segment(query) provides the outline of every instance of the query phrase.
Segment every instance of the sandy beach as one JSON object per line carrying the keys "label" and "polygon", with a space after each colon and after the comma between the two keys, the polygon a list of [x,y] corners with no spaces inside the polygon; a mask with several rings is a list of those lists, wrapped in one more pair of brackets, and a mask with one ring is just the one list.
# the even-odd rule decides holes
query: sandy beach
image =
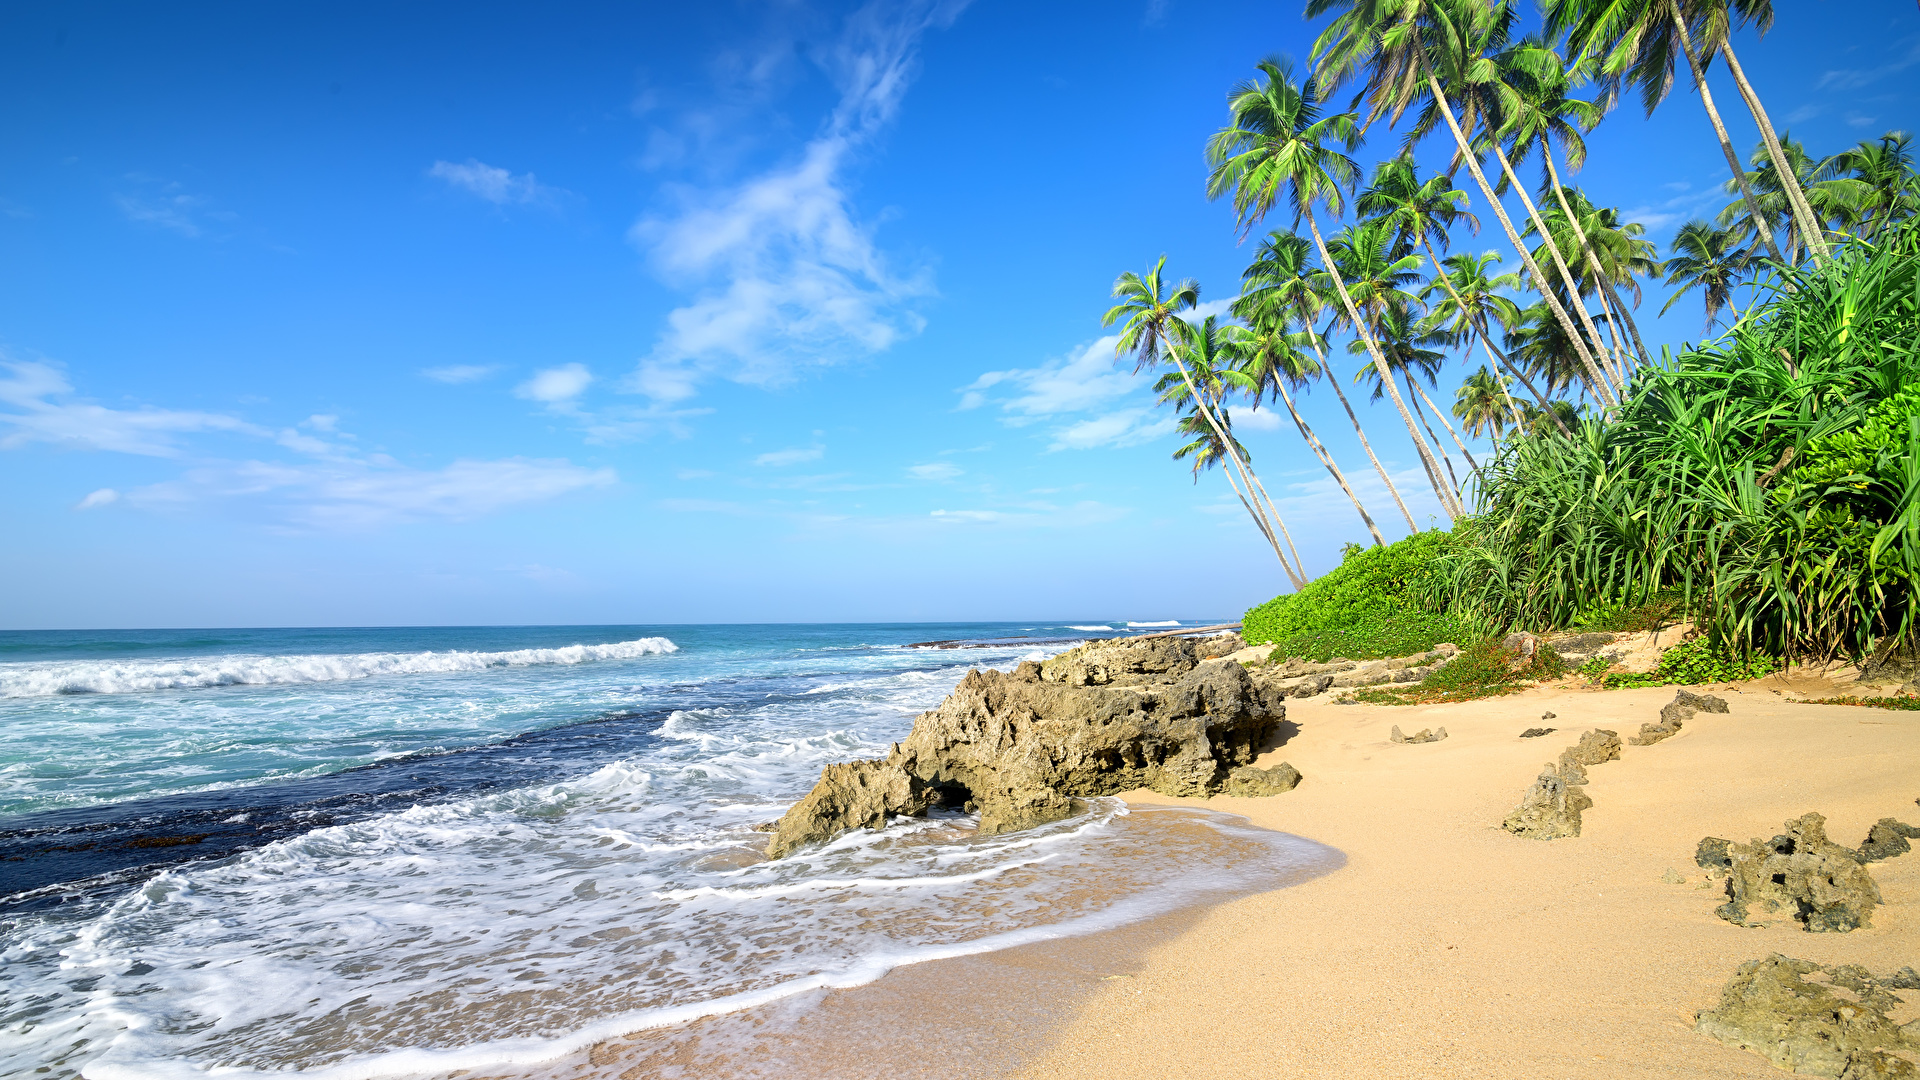
{"label": "sandy beach", "polygon": [[[1782,1074],[1760,1057],[1724,1046],[1691,1030],[1694,1012],[1712,1006],[1740,963],[1774,953],[1885,972],[1920,962],[1920,851],[1870,866],[1885,898],[1867,930],[1811,934],[1790,923],[1743,929],[1713,915],[1723,895],[1692,862],[1697,841],[1708,834],[1738,841],[1778,834],[1785,819],[1818,810],[1835,842],[1856,846],[1879,817],[1920,822],[1920,713],[1792,703],[1791,697],[1836,693],[1817,679],[1778,679],[1706,689],[1728,699],[1730,713],[1696,715],[1677,736],[1591,769],[1583,836],[1549,842],[1516,837],[1498,828],[1542,766],[1591,727],[1632,735],[1674,696],[1674,687],[1603,692],[1558,685],[1491,700],[1423,707],[1336,706],[1325,697],[1288,702],[1289,727],[1260,765],[1289,761],[1307,777],[1294,792],[1260,799],[1173,800],[1143,790],[1126,796],[1133,805],[1204,804],[1342,849],[1349,863],[1329,876],[1210,909],[1180,936],[1149,950],[1136,977],[1103,982],[1053,1046],[1020,1075],[1033,1078],[1448,1077],[1768,1077]],[[1444,725],[1446,741],[1408,746],[1388,741],[1394,724],[1408,732]],[[1523,740],[1520,731],[1541,724],[1557,732]]]}

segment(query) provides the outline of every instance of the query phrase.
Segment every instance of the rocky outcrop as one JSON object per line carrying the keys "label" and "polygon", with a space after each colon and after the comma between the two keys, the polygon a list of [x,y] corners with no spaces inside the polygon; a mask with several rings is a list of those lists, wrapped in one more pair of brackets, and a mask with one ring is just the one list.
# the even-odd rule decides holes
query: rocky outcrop
{"label": "rocky outcrop", "polygon": [[1590,766],[1621,759],[1622,743],[1617,733],[1606,729],[1595,729],[1584,733],[1576,745],[1563,751],[1560,758],[1563,763]]}
{"label": "rocky outcrop", "polygon": [[1393,725],[1390,734],[1390,741],[1394,743],[1419,744],[1441,741],[1448,737],[1444,726],[1436,730],[1430,729],[1424,729],[1410,736],[1403,733],[1398,725]]}
{"label": "rocky outcrop", "polygon": [[1856,856],[1860,863],[1883,860],[1905,854],[1911,849],[1910,839],[1920,839],[1920,829],[1900,822],[1892,818],[1883,818],[1870,828],[1869,834]]}
{"label": "rocky outcrop", "polygon": [[1782,913],[1812,932],[1843,932],[1869,926],[1872,908],[1881,901],[1879,889],[1852,850],[1829,841],[1824,832],[1825,817],[1813,812],[1785,823],[1786,832],[1766,841],[1756,838],[1745,844],[1727,844],[1727,903],[1715,910],[1721,918],[1739,925],[1764,925],[1761,916]]}
{"label": "rocky outcrop", "polygon": [[1727,1045],[1761,1055],[1777,1067],[1801,1074],[1847,1080],[1920,1076],[1920,1024],[1899,1025],[1889,1014],[1905,1002],[1892,989],[1920,989],[1920,978],[1909,968],[1893,976],[1876,977],[1856,965],[1825,968],[1811,962],[1775,955],[1743,964],[1722,992],[1718,1007],[1697,1014],[1695,1029]]}
{"label": "rocky outcrop", "polygon": [[1518,836],[1544,840],[1580,836],[1582,824],[1582,812],[1594,805],[1582,787],[1568,783],[1553,766],[1549,764],[1528,790],[1519,806],[1502,822],[1502,827]]}
{"label": "rocky outcrop", "polygon": [[1355,661],[1338,658],[1322,663],[1293,658],[1277,662],[1257,663],[1251,670],[1258,681],[1293,698],[1310,697],[1333,689],[1356,688],[1386,684],[1420,682],[1458,655],[1459,649],[1454,645],[1443,642],[1427,652],[1404,657],[1362,661]]}
{"label": "rocky outcrop", "polygon": [[[1229,788],[1235,771],[1250,764],[1284,719],[1283,693],[1255,682],[1242,665],[1210,657],[1234,642],[1167,638],[1093,643],[1042,663],[1024,662],[1012,673],[972,670],[940,706],[916,718],[911,732],[885,759],[827,766],[812,792],[781,817],[767,849],[773,858],[858,828],[880,828],[894,815],[920,816],[939,806],[978,812],[980,834],[991,835],[1040,825],[1077,813],[1078,800],[1143,787],[1175,796],[1205,796]],[[1241,775],[1239,790],[1286,791],[1299,777],[1289,766]]]}

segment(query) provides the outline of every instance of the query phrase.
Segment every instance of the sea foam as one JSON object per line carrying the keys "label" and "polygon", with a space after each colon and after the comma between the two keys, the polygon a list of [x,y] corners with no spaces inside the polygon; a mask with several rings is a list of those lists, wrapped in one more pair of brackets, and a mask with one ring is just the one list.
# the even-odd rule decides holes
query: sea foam
{"label": "sea foam", "polygon": [[325,655],[234,655],[156,660],[0,664],[0,698],[44,697],[65,694],[108,694],[245,685],[290,685],[335,682],[382,676],[474,672],[492,668],[577,664],[676,652],[678,646],[664,637],[650,637],[624,642],[495,652],[443,651]]}

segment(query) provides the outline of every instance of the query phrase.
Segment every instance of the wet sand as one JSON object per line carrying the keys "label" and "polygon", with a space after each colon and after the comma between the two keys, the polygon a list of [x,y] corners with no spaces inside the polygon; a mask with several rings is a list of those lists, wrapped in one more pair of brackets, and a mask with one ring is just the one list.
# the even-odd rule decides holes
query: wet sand
{"label": "wet sand", "polygon": [[[1920,961],[1920,851],[1870,867],[1885,896],[1868,930],[1810,935],[1788,922],[1760,930],[1733,926],[1712,914],[1724,897],[1692,863],[1696,843],[1707,834],[1741,841],[1778,834],[1785,819],[1818,810],[1835,842],[1856,846],[1881,816],[1920,824],[1920,713],[1788,703],[1776,679],[1719,692],[1732,712],[1696,715],[1677,736],[1590,769],[1583,836],[1543,842],[1515,837],[1497,827],[1544,764],[1593,726],[1631,736],[1674,696],[1671,688],[1601,692],[1545,686],[1508,698],[1430,707],[1337,706],[1323,699],[1289,702],[1290,738],[1260,762],[1291,761],[1307,778],[1293,793],[1261,799],[1196,800],[1344,850],[1348,866],[1321,879],[1207,909],[1178,937],[1150,947],[1133,979],[1104,983],[1021,1076],[1038,1080],[1283,1077],[1453,1078],[1780,1077],[1761,1057],[1728,1048],[1691,1030],[1693,1013],[1714,1004],[1739,963],[1774,953],[1886,972]],[[1408,732],[1445,725],[1449,739],[1419,746],[1388,742],[1392,724]],[[1126,796],[1138,805],[1182,803],[1142,791]],[[1517,737],[1533,725],[1560,729],[1539,739]]]}

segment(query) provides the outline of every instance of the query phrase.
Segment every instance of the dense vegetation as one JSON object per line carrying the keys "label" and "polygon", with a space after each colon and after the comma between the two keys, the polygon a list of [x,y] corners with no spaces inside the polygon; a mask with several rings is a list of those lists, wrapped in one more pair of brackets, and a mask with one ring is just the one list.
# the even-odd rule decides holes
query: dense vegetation
{"label": "dense vegetation", "polygon": [[1444,532],[1418,533],[1390,546],[1351,550],[1340,566],[1293,594],[1280,596],[1245,613],[1241,635],[1250,643],[1276,643],[1275,655],[1324,661],[1337,656],[1355,660],[1408,655],[1445,641],[1458,642],[1472,632],[1451,616],[1423,608],[1421,598],[1436,588],[1429,579],[1437,558],[1452,548],[1452,538]]}

